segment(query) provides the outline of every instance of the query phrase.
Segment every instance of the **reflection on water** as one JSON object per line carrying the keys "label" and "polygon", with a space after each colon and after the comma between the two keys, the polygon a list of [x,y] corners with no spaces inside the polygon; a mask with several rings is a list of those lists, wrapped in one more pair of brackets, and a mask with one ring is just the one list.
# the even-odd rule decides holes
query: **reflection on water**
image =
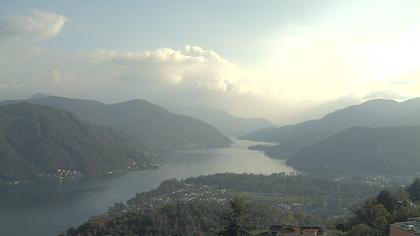
{"label": "reflection on water", "polygon": [[279,172],[292,173],[293,169],[285,165],[284,161],[267,158],[261,152],[248,150],[247,146],[257,144],[256,142],[244,141],[238,141],[229,148],[189,150],[166,153],[162,156],[163,161],[160,169],[134,172],[119,176],[91,179],[75,183],[55,186],[47,185],[27,186],[0,193],[0,235],[21,236],[32,235],[54,235],[71,226],[75,226],[86,220],[91,216],[104,213],[108,207],[117,202],[124,202],[139,192],[148,191],[155,188],[164,180],[174,178],[186,178],[192,176],[204,175],[223,172],[267,174]]}

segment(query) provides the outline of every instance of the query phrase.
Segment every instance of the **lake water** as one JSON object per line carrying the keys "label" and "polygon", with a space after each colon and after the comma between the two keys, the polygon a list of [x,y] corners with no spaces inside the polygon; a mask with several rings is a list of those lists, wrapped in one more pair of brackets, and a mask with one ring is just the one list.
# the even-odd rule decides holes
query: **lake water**
{"label": "lake water", "polygon": [[42,236],[55,235],[71,226],[76,226],[85,221],[92,215],[98,215],[106,212],[107,208],[117,202],[125,202],[139,192],[148,191],[157,187],[164,180],[174,178],[181,178],[225,172],[267,174],[280,172],[293,173],[293,169],[287,166],[284,161],[271,159],[256,151],[247,150],[247,146],[258,144],[257,142],[243,141],[237,141],[231,147],[219,149],[206,149],[179,151],[166,154],[163,158],[163,162],[159,169],[131,172],[125,175],[85,180],[77,183],[61,185],[43,185],[19,187],[5,192],[0,192],[0,235],[15,236]]}

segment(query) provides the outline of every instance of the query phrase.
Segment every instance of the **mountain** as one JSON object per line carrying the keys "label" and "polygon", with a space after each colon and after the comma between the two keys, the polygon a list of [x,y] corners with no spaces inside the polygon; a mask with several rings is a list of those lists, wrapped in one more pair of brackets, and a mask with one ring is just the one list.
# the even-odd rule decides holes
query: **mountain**
{"label": "mountain", "polygon": [[271,121],[263,118],[247,118],[237,117],[232,115],[224,110],[215,108],[205,105],[185,106],[167,105],[168,109],[174,112],[182,114],[196,118],[210,124],[226,135],[232,137],[238,137],[252,132],[263,128],[276,127]]}
{"label": "mountain", "polygon": [[26,100],[31,103],[45,105],[65,110],[71,112],[81,119],[91,124],[111,127],[121,131],[147,145],[153,147],[224,147],[231,144],[230,140],[215,128],[208,124],[197,119],[186,116],[173,113],[161,107],[143,100],[138,99],[109,105],[95,101],[51,96],[46,96],[38,98]]}
{"label": "mountain", "polygon": [[151,158],[144,149],[131,147],[127,139],[110,130],[91,127],[68,112],[53,108],[24,102],[0,106],[0,180],[13,180],[32,179],[44,175],[55,175],[59,169],[93,176],[106,174],[110,172],[124,172],[131,168],[144,168],[151,165]]}
{"label": "mountain", "polygon": [[407,125],[416,126],[420,126],[420,109],[413,111],[403,115],[392,121],[391,125]]}
{"label": "mountain", "polygon": [[244,139],[279,143],[280,144],[266,149],[266,154],[275,158],[288,158],[297,152],[308,146],[316,143],[338,132],[354,126],[378,127],[389,126],[397,126],[401,124],[398,120],[403,116],[409,113],[420,109],[420,97],[403,102],[398,102],[391,100],[371,100],[358,105],[351,106],[328,114],[320,119],[307,121],[302,123],[274,128],[263,129],[241,137]]}
{"label": "mountain", "polygon": [[231,144],[231,141],[216,129],[210,125],[197,119],[182,115],[172,113],[161,107],[142,100],[132,100],[130,101],[114,104],[107,106],[106,113],[112,117],[119,121],[119,127],[148,145],[155,146],[162,146],[166,145],[175,146],[187,146],[189,145],[203,147],[223,147]]}
{"label": "mountain", "polygon": [[35,99],[39,98],[48,97],[49,95],[48,94],[40,93],[35,93],[37,94],[33,94],[30,98],[31,99]]}
{"label": "mountain", "polygon": [[338,133],[324,140],[310,146],[300,151],[287,160],[287,163],[296,168],[308,172],[328,172],[338,170],[342,172],[359,173],[400,174],[414,174],[420,172],[420,127],[414,126],[403,126],[399,127],[382,127],[378,128],[362,127],[354,127]]}
{"label": "mountain", "polygon": [[100,102],[90,100],[80,99],[64,98],[66,97],[49,96],[35,97],[35,98],[32,97],[26,101],[30,103],[49,106],[67,111],[75,115],[79,118],[88,123],[96,125],[105,126],[110,126],[118,122],[117,120],[106,114],[106,109],[107,105]]}

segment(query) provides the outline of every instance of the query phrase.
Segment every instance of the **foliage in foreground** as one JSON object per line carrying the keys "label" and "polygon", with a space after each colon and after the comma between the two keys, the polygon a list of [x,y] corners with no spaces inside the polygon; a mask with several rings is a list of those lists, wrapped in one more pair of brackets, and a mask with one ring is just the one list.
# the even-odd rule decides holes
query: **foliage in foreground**
{"label": "foliage in foreground", "polygon": [[[155,236],[168,235],[183,235],[187,236],[204,235],[214,236],[219,235],[254,235],[274,223],[280,224],[285,223],[320,224],[317,217],[279,208],[260,200],[252,200],[245,195],[245,199],[234,197],[224,193],[220,195],[220,189],[232,189],[232,193],[239,190],[249,190],[265,192],[270,190],[289,194],[315,197],[317,194],[331,198],[339,198],[343,194],[362,186],[365,180],[356,180],[337,179],[331,182],[323,179],[301,177],[297,176],[269,176],[221,174],[204,177],[192,178],[184,181],[171,180],[163,183],[158,189],[138,195],[126,204],[119,204],[110,209],[108,214],[90,220],[77,228],[70,228],[65,235],[70,236],[81,235],[151,235]],[[404,221],[409,217],[420,216],[420,208],[416,206],[416,201],[420,200],[420,179],[416,179],[408,188],[402,188],[392,191],[383,190],[375,197],[367,199],[364,203],[358,203],[359,207],[353,209],[351,217],[336,226],[341,235],[350,236],[384,236],[388,234],[389,224],[398,221]],[[332,189],[347,189],[338,195],[331,194]],[[317,193],[309,196],[305,186]],[[192,192],[197,192],[198,198],[191,200]],[[360,194],[341,199],[360,198]],[[390,182],[384,185],[389,188],[394,189]],[[212,198],[202,198],[201,194],[212,196]],[[225,197],[232,200],[224,202]],[[285,191],[284,186],[290,187]]]}
{"label": "foliage in foreground", "polygon": [[416,203],[420,198],[420,180],[418,177],[408,188],[399,190],[394,192],[390,192],[386,190],[382,190],[376,197],[370,198],[360,207],[353,210],[353,216],[347,220],[348,221],[337,225],[337,229],[341,230],[345,236],[384,236],[389,234],[389,225],[395,222],[407,221],[407,218],[420,216],[420,208]]}
{"label": "foliage in foreground", "polygon": [[[211,236],[222,235],[246,235],[245,233],[255,229],[266,229],[273,220],[277,222],[296,222],[295,216],[281,210],[254,204],[247,202],[240,198],[236,198],[226,203],[221,203],[205,201],[178,202],[157,208],[141,209],[131,211],[118,216],[112,215],[107,215],[92,219],[77,228],[69,228],[66,233],[61,235],[74,236],[99,235],[105,236],[112,235],[144,235],[163,236],[167,235],[178,236],[186,236],[207,235]],[[237,234],[231,234],[231,232],[237,232]]]}

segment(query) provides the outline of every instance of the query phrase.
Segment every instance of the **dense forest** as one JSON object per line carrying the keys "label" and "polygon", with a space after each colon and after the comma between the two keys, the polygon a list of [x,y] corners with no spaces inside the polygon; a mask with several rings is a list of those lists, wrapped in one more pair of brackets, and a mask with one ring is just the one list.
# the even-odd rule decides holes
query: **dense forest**
{"label": "dense forest", "polygon": [[[331,137],[336,134],[344,131],[353,127],[368,127],[372,128],[385,127],[416,126],[420,125],[419,113],[420,109],[420,99],[416,98],[402,102],[382,99],[370,100],[358,105],[350,106],[327,114],[320,119],[306,121],[301,123],[273,128],[262,129],[241,137],[245,139],[278,143],[276,146],[255,147],[265,152],[265,154],[271,157],[281,159],[286,159],[293,158],[295,154],[324,140],[329,139],[331,142]],[[408,145],[407,152],[415,153],[414,148]],[[374,145],[376,141],[382,140],[378,138],[371,143],[369,139],[366,143]],[[382,155],[388,155],[387,158],[396,158],[385,153]],[[347,149],[353,148],[351,141]],[[344,147],[346,143],[339,143],[340,147]],[[354,153],[359,156],[362,154],[367,155],[366,153]],[[358,151],[357,147],[351,151]],[[361,162],[360,164],[355,167],[362,167]],[[387,172],[387,169],[381,170],[383,172]],[[392,134],[387,134],[392,139]],[[304,169],[309,171],[309,167]],[[400,150],[401,146],[396,148]]]}
{"label": "dense forest", "polygon": [[322,141],[308,147],[300,151],[286,162],[292,166],[308,173],[318,172],[327,172],[371,174],[414,175],[420,171],[420,126],[400,126],[398,127],[383,127],[379,128],[359,127],[354,127],[338,133]]}
{"label": "dense forest", "polygon": [[52,177],[56,178],[77,177],[81,175],[93,176],[114,173],[123,173],[127,171],[153,167],[153,157],[149,150],[141,145],[132,146],[130,140],[109,129],[91,126],[80,120],[68,112],[49,107],[22,102],[9,105],[0,106],[0,181],[13,181]]}
{"label": "dense forest", "polygon": [[286,211],[257,204],[238,198],[223,203],[212,201],[201,201],[179,202],[173,203],[160,207],[145,209],[139,209],[120,215],[108,215],[92,219],[86,223],[76,228],[70,228],[64,235],[72,236],[81,235],[151,235],[158,236],[174,235],[178,236],[215,235],[236,235],[228,233],[230,229],[226,224],[229,219],[226,215],[230,211],[236,209],[229,206],[235,202],[240,201],[242,212],[236,217],[243,220],[242,227],[249,233],[261,231],[258,229],[267,229],[271,222],[297,222],[298,218],[303,216],[296,216]]}
{"label": "dense forest", "polygon": [[394,222],[406,221],[409,217],[416,217],[420,216],[420,206],[417,204],[420,199],[420,180],[418,177],[414,182],[407,187],[392,191],[383,190],[375,197],[368,198],[362,205],[354,209],[351,216],[344,221],[337,224],[336,227],[344,236],[386,236],[389,232],[389,225]]}

